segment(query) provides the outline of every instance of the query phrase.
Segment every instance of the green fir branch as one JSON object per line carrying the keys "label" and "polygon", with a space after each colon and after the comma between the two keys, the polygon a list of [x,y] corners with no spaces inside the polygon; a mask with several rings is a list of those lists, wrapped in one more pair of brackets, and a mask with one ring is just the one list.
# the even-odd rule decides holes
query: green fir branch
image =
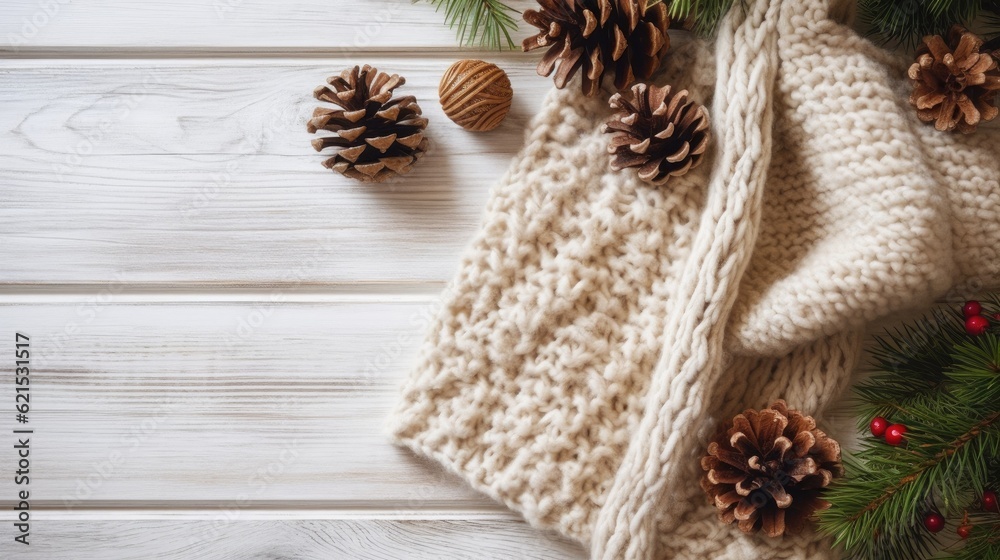
{"label": "green fir branch", "polygon": [[908,406],[932,399],[942,389],[945,378],[944,371],[953,365],[952,348],[967,338],[964,333],[964,321],[959,313],[948,313],[936,309],[932,314],[912,325],[905,325],[874,338],[875,346],[871,351],[873,374],[869,380],[856,388],[859,429],[866,429],[869,419],[877,416],[890,417],[899,412],[904,412]]}
{"label": "green fir branch", "polygon": [[994,0],[859,0],[859,11],[861,21],[868,26],[872,34],[880,38],[884,43],[914,47],[925,35],[944,34],[954,23],[969,26],[982,14],[991,17],[1000,12],[1000,5]]}
{"label": "green fir branch", "polygon": [[1000,516],[993,512],[969,514],[969,524],[973,527],[970,538],[945,549],[943,555],[939,556],[940,560],[997,560],[1000,556]]}
{"label": "green fir branch", "polygon": [[955,361],[949,373],[949,377],[955,381],[953,391],[958,399],[968,399],[983,400],[987,402],[1000,402],[1000,339],[991,332],[972,340],[964,342],[956,347]]}
{"label": "green fir branch", "polygon": [[983,3],[981,19],[989,34],[994,40],[1000,41],[1000,0],[987,0]]}
{"label": "green fir branch", "polygon": [[460,45],[478,45],[498,50],[516,47],[510,32],[517,30],[517,22],[514,14],[521,14],[500,0],[423,0],[435,6],[436,11],[444,11],[446,24],[456,32]]}
{"label": "green fir branch", "polygon": [[[860,19],[870,30],[871,34],[881,38],[884,43],[905,45],[912,48],[924,35],[945,33],[954,24],[971,25],[978,17],[995,38],[1000,39],[1000,0],[859,0]],[[511,33],[517,29],[518,11],[505,4],[502,0],[422,0],[434,4],[436,11],[444,11],[446,24],[455,30],[461,45],[477,45],[498,49],[515,47]],[[682,21],[693,17],[696,31],[704,35],[712,34],[721,19],[733,5],[735,0],[646,0],[649,6],[662,1],[667,2],[671,19]],[[744,6],[746,0],[739,0]]]}
{"label": "green fir branch", "polygon": [[[929,511],[939,508],[947,518],[954,519],[968,504],[967,495],[981,495],[991,474],[987,459],[1000,451],[1000,412],[996,412],[955,436],[955,430],[970,418],[966,416],[938,424],[940,410],[924,409],[911,412],[911,416],[897,418],[907,424],[912,434],[907,448],[896,448],[881,442],[868,442],[858,454],[844,460],[850,477],[849,483],[833,485],[826,496],[832,507],[821,514],[821,526],[858,558],[904,560],[928,558],[937,545],[934,537],[922,529],[922,517]],[[944,433],[951,433],[952,439],[943,442]]]}
{"label": "green fir branch", "polygon": [[[832,485],[825,496],[832,506],[820,514],[820,526],[856,560],[924,560],[944,554],[956,560],[1000,558],[1000,514],[975,515],[976,501],[988,486],[1000,484],[1000,339],[996,322],[991,332],[975,338],[966,334],[962,313],[935,311],[929,317],[880,337],[872,351],[874,374],[856,387],[860,430],[867,432],[868,420],[877,415],[907,426],[905,446],[894,447],[866,433],[858,451],[843,458],[848,477]],[[968,540],[951,546],[923,528],[923,518],[929,511],[938,511],[946,518],[951,536],[972,508],[973,533]],[[995,296],[984,304],[984,313],[991,316],[1000,310],[1000,300]]]}
{"label": "green fir branch", "polygon": [[[695,21],[695,31],[703,35],[711,35],[715,30],[723,16],[732,8],[735,0],[674,0],[669,3],[669,14],[672,20],[685,20],[693,16]],[[745,0],[740,0],[741,4],[745,5]]]}

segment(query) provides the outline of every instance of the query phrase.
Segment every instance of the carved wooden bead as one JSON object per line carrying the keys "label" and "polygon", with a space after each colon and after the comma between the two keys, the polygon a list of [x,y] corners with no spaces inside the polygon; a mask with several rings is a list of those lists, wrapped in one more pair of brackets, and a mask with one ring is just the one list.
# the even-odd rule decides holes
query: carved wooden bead
{"label": "carved wooden bead", "polygon": [[505,72],[494,64],[478,60],[462,60],[455,63],[444,73],[439,86],[439,96],[442,107],[446,116],[464,129],[475,131],[488,131],[498,127],[509,111],[513,93],[509,79]]}

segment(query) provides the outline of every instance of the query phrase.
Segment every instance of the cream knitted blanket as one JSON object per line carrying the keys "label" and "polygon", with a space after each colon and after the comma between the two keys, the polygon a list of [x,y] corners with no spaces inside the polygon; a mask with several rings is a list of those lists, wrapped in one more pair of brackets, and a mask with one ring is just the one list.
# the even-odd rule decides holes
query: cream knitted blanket
{"label": "cream knitted blanket", "polygon": [[390,422],[394,440],[436,460],[481,491],[522,513],[529,522],[581,541],[600,559],[743,559],[836,557],[829,544],[812,534],[769,541],[720,524],[699,487],[699,459],[714,428],[740,410],[784,397],[790,406],[818,416],[840,392],[858,358],[864,323],[924,303],[950,290],[972,291],[1000,280],[1000,133],[990,128],[966,137],[941,133],[918,122],[907,102],[908,88],[902,65],[833,18],[847,3],[824,0],[749,0],[726,16],[713,46],[696,40],[673,53],[657,83],[689,88],[692,98],[712,107],[714,145],[711,162],[659,189],[639,181],[631,171],[611,172],[601,125],[610,114],[605,99],[583,99],[571,88],[553,91],[530,126],[524,147],[492,194],[481,230],[470,246]]}

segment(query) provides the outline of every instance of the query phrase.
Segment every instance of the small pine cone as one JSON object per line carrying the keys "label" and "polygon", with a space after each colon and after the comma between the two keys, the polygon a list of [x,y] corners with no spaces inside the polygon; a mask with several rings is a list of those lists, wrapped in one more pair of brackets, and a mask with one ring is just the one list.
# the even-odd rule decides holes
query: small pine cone
{"label": "small pine cone", "polygon": [[997,107],[995,98],[1000,88],[1000,74],[996,60],[991,53],[981,52],[983,41],[979,37],[960,26],[954,26],[949,34],[949,42],[937,35],[925,37],[916,61],[909,69],[908,74],[913,82],[914,88],[909,101],[917,110],[918,117],[925,122],[934,122],[936,129],[942,131],[956,131],[966,134],[973,132],[981,122],[994,120],[1000,112]]}
{"label": "small pine cone", "polygon": [[647,8],[645,0],[538,0],[541,10],[526,10],[523,15],[526,22],[540,29],[539,33],[524,40],[521,46],[525,52],[544,47],[548,48],[537,68],[538,75],[549,76],[558,67],[554,79],[556,87],[562,89],[578,69],[582,69],[582,91],[585,96],[594,96],[599,91],[605,74],[611,72],[616,90],[623,90],[636,80],[645,80],[651,77],[669,48],[668,29],[671,23],[664,1]]}
{"label": "small pine cone", "polygon": [[708,447],[708,455],[702,458],[701,465],[706,473],[700,483],[718,509],[720,521],[727,524],[736,523],[743,532],[752,533],[762,529],[769,537],[778,537],[786,533],[798,534],[814,511],[829,508],[829,503],[821,499],[822,490],[835,478],[843,475],[840,445],[817,428],[813,418],[788,408],[784,401],[779,400],[762,411],[747,410],[734,418],[732,426]]}
{"label": "small pine cone", "polygon": [[611,169],[637,168],[640,179],[659,185],[665,184],[671,177],[683,175],[700,164],[710,142],[709,118],[705,107],[688,100],[688,90],[682,90],[673,94],[670,86],[658,87],[640,83],[633,86],[631,99],[627,99],[620,93],[611,97],[610,106],[618,111],[603,127],[603,132],[615,134],[609,143],[608,152],[612,154]]}
{"label": "small pine cone", "polygon": [[395,176],[407,173],[415,161],[423,155],[429,144],[423,133],[428,121],[421,116],[421,111],[413,96],[392,97],[393,90],[406,82],[402,77],[379,72],[366,64],[363,68],[356,66],[328,79],[329,86],[320,86],[313,92],[316,99],[336,104],[341,109],[316,108],[307,126],[309,132],[314,133],[320,130],[332,131],[334,135],[314,139],[311,144],[318,152],[330,146],[339,149],[334,155],[323,162],[324,166],[353,179],[365,182],[381,182]]}

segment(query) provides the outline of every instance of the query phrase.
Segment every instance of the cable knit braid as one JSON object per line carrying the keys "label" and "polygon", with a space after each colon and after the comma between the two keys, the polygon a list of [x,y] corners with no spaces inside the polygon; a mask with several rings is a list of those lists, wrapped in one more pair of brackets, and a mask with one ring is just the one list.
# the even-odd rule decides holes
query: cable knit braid
{"label": "cable knit braid", "polygon": [[664,488],[673,488],[680,468],[676,450],[696,448],[698,433],[691,428],[705,417],[704,389],[713,387],[722,371],[722,344],[725,322],[737,294],[739,280],[747,265],[757,236],[765,179],[771,153],[772,106],[769,102],[777,65],[777,36],[775,26],[781,2],[759,1],[743,10],[732,10],[720,29],[717,50],[717,87],[714,106],[714,134],[721,146],[721,156],[716,160],[708,190],[708,207],[668,317],[663,357],[654,371],[644,415],[598,519],[592,546],[592,557],[606,560],[654,558],[654,529]]}
{"label": "cable knit braid", "polygon": [[957,296],[996,284],[1000,278],[1000,129],[984,127],[969,136],[942,134],[918,121],[907,101],[906,65],[835,20],[849,15],[849,0],[749,0],[726,16],[716,44],[679,38],[656,82],[690,90],[692,100],[711,106],[715,142],[703,165],[665,187],[650,187],[629,171],[611,172],[602,125],[610,113],[605,99],[581,98],[572,88],[552,91],[529,126],[524,146],[491,194],[482,223],[446,293],[388,425],[394,441],[436,461],[476,489],[518,511],[534,526],[555,530],[588,546],[599,559],[756,560],[835,557],[829,542],[814,533],[770,540],[719,524],[699,487],[699,456],[715,428],[746,407],[760,408],[778,397],[818,418],[843,388],[859,356],[864,323],[932,300],[950,289]]}

